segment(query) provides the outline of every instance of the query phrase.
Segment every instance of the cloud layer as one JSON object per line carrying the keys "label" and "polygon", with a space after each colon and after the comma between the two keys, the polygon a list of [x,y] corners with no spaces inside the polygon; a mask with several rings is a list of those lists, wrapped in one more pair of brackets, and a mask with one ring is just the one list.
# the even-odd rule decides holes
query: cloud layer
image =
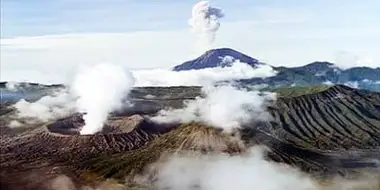
{"label": "cloud layer", "polygon": [[[136,68],[169,68],[201,55],[193,49],[196,39],[186,27],[184,29],[160,31],[148,31],[121,33],[100,33],[68,34],[25,37],[18,37],[1,39],[1,80],[26,81],[33,81],[43,83],[60,83],[67,82],[75,72],[78,66],[82,64],[96,64],[104,62],[108,62],[122,66],[132,70]],[[336,61],[336,52],[343,51],[352,52],[359,57],[364,57],[360,64],[375,67],[379,65],[379,58],[377,52],[380,36],[380,27],[357,27],[357,29],[347,30],[347,28],[321,28],[315,25],[304,24],[290,20],[271,22],[252,21],[224,22],[222,27],[218,30],[218,37],[215,43],[215,47],[229,47],[244,52],[253,57],[272,65],[299,66],[318,60]],[[341,67],[346,63],[339,63]]]}
{"label": "cloud layer", "polygon": [[[23,117],[32,117],[42,121],[46,121],[62,117],[67,116],[74,111],[78,111],[87,113],[84,117],[86,124],[81,134],[90,134],[100,130],[109,113],[119,108],[123,102],[129,91],[134,86],[204,86],[206,94],[208,94],[208,99],[199,99],[195,102],[189,103],[187,108],[180,110],[162,111],[161,120],[169,121],[180,120],[185,122],[192,121],[202,121],[216,126],[220,126],[228,128],[235,127],[242,122],[246,122],[250,118],[249,114],[254,114],[258,117],[261,118],[262,105],[265,97],[256,92],[246,92],[227,86],[220,88],[211,88],[217,81],[227,81],[257,77],[268,77],[276,74],[271,66],[263,65],[253,68],[247,64],[236,61],[229,67],[210,68],[199,70],[194,70],[177,72],[164,69],[153,69],[141,70],[130,72],[123,67],[112,64],[83,65],[76,74],[68,85],[70,91],[65,91],[44,97],[36,102],[28,102],[22,99],[15,105],[19,112],[18,116]],[[9,90],[18,90],[14,83],[10,83]],[[199,108],[203,117],[196,117]],[[251,113],[245,113],[246,109],[250,109]],[[221,117],[226,118],[221,120],[214,117]],[[235,101],[230,101],[233,96]],[[206,105],[211,107],[204,107]]]}
{"label": "cloud layer", "polygon": [[175,156],[164,165],[163,169],[159,171],[157,185],[159,189],[176,189],[190,190],[198,186],[200,190],[230,190],[234,189],[245,190],[282,190],[286,189],[299,190],[318,190],[317,186],[311,178],[306,176],[296,169],[264,160],[262,149],[259,147],[254,147],[245,155],[238,155],[234,156],[224,155],[216,155],[196,157],[191,157]]}
{"label": "cloud layer", "polygon": [[136,80],[135,86],[202,86],[209,85],[218,81],[227,81],[241,79],[246,79],[256,77],[264,78],[276,75],[276,73],[273,68],[267,65],[260,65],[256,68],[253,68],[248,64],[236,61],[229,67],[225,67],[209,68],[198,70],[181,71],[179,72],[173,71],[166,69],[155,69],[139,70],[133,71],[133,75]]}
{"label": "cloud layer", "polygon": [[[36,119],[40,122],[46,122],[55,119],[67,116],[71,113],[74,113],[76,109],[75,101],[75,97],[73,97],[71,93],[65,89],[60,91],[54,92],[50,95],[42,97],[42,98],[35,102],[30,102],[23,100],[18,101],[14,106],[17,110],[17,117],[22,118],[31,118]],[[17,126],[17,122],[13,122],[12,126]]]}

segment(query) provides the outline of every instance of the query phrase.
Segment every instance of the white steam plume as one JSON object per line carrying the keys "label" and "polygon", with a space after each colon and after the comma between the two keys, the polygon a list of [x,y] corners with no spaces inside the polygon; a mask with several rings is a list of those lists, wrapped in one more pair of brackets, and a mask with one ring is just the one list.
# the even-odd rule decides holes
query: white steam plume
{"label": "white steam plume", "polygon": [[183,109],[165,110],[161,110],[158,116],[153,117],[152,119],[158,122],[189,122],[193,121],[202,122],[217,127],[222,127],[226,132],[230,131],[234,128],[237,128],[244,124],[253,120],[258,121],[265,121],[271,119],[270,115],[266,110],[266,104],[270,101],[275,100],[276,96],[272,93],[264,93],[262,94],[258,91],[248,91],[229,86],[221,86],[219,87],[215,87],[203,88],[206,95],[206,98],[197,98],[196,100],[188,102]]}
{"label": "white steam plume", "polygon": [[133,85],[134,79],[131,73],[124,71],[123,68],[116,65],[108,64],[100,64],[90,67],[84,67],[77,75],[72,86],[73,93],[78,96],[77,107],[82,111],[87,113],[84,115],[85,125],[81,131],[81,134],[92,134],[101,130],[105,121],[108,116],[108,114],[121,106],[123,98],[126,97]]}
{"label": "white steam plume", "polygon": [[206,50],[211,48],[211,44],[212,44],[215,38],[216,33],[220,26],[220,24],[219,19],[225,16],[223,14],[221,9],[213,7],[211,7],[209,1],[201,1],[199,2],[193,6],[192,11],[192,16],[189,20],[189,24],[192,28],[193,31],[199,35],[198,44],[197,44],[200,51],[204,52]]}

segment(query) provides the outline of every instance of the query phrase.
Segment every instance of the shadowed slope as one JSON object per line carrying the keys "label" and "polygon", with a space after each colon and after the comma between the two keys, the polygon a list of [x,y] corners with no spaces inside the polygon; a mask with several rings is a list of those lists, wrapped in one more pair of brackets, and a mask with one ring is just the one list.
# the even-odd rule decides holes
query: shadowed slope
{"label": "shadowed slope", "polygon": [[[177,128],[159,137],[162,130],[157,130],[159,126],[152,123],[143,122],[129,133],[113,133],[89,135],[63,135],[59,133],[42,132],[26,136],[20,137],[11,141],[2,141],[1,165],[2,170],[0,183],[1,187],[8,187],[15,189],[22,187],[21,183],[31,188],[41,189],[44,181],[47,181],[63,174],[70,177],[77,184],[94,183],[101,179],[110,178],[123,179],[127,176],[134,176],[141,173],[147,166],[159,160],[161,156],[183,151],[200,151],[204,153],[215,152],[237,152],[241,151],[243,146],[240,141],[231,138],[226,135],[221,135],[221,131],[216,130],[202,125],[194,124],[185,125]],[[33,176],[38,175],[40,180],[35,180]]]}
{"label": "shadowed slope", "polygon": [[[204,54],[197,58],[186,62],[176,66],[172,69],[175,71],[194,70],[209,68],[222,67],[231,66],[232,63],[238,60],[242,62],[246,63],[253,67],[255,67],[260,64],[258,60],[255,59],[244,54],[229,48],[221,48],[217,49],[213,49],[206,52]],[[228,58],[226,61],[226,57]]]}
{"label": "shadowed slope", "polygon": [[379,167],[377,159],[380,158],[379,149],[352,151],[325,151],[302,148],[275,138],[257,129],[243,129],[239,131],[245,142],[238,140],[239,138],[223,133],[219,130],[208,127],[202,124],[190,123],[179,127],[173,130],[168,133],[158,137],[145,146],[131,151],[113,154],[104,154],[100,156],[81,163],[81,168],[85,168],[83,171],[86,176],[99,179],[106,178],[115,178],[122,181],[126,178],[132,180],[138,175],[142,175],[149,165],[174,154],[193,154],[191,155],[203,154],[226,153],[232,155],[246,153],[251,146],[262,145],[266,146],[269,150],[266,155],[267,160],[288,164],[319,177],[338,174],[352,176],[363,171],[370,171]]}
{"label": "shadowed slope", "polygon": [[206,154],[219,153],[223,152],[228,153],[239,153],[244,151],[244,146],[241,141],[228,135],[222,133],[214,128],[195,123],[191,123],[189,124],[183,125],[155,139],[145,146],[138,149],[123,153],[111,154],[106,154],[89,160],[81,164],[88,171],[92,172],[96,176],[110,177],[120,179],[127,177],[133,178],[136,174],[141,174],[148,165],[156,162],[163,156],[169,156],[176,152],[178,154],[190,151],[198,152]]}
{"label": "shadowed slope", "polygon": [[380,143],[380,93],[358,90],[339,85],[318,93],[290,98],[280,98],[275,106],[269,110],[274,119],[269,126],[260,128],[260,129],[269,133],[276,138],[301,147],[326,150],[337,150],[366,149],[378,147]]}
{"label": "shadowed slope", "polygon": [[[53,165],[61,163],[67,164],[80,162],[94,156],[105,152],[110,153],[122,152],[139,148],[160,134],[166,132],[171,129],[166,126],[162,126],[154,124],[146,120],[142,120],[136,123],[125,123],[124,127],[129,128],[127,133],[123,132],[123,128],[113,130],[114,125],[119,125],[120,123],[115,122],[105,128],[112,131],[99,133],[92,135],[79,135],[75,121],[78,119],[76,115],[70,118],[62,119],[57,122],[47,126],[47,129],[54,129],[53,131],[38,129],[28,134],[10,139],[1,139],[2,154],[1,155],[1,169],[9,168],[13,170],[19,168],[34,166],[33,161],[41,161],[45,162],[49,165]],[[60,126],[62,130],[57,130]],[[39,167],[37,162],[36,167]],[[129,124],[134,126],[127,126]],[[63,131],[70,131],[68,132],[61,132]]]}

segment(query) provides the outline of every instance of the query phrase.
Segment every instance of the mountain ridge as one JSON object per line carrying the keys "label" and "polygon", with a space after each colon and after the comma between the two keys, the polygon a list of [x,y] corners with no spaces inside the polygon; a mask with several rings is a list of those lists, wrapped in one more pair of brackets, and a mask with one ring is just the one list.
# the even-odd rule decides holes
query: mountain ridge
{"label": "mountain ridge", "polygon": [[[380,91],[380,67],[372,68],[363,66],[344,69],[340,68],[333,63],[325,61],[316,61],[305,65],[296,67],[270,66],[278,73],[274,76],[265,78],[250,78],[233,81],[238,84],[245,85],[260,85],[264,84],[269,86],[269,89],[294,86],[305,86],[325,84],[344,84],[361,89],[365,89],[375,91]],[[238,60],[243,63],[247,63],[254,68],[265,63],[230,48],[221,48],[217,49],[213,49],[206,52],[197,58],[183,63],[172,68],[173,71],[178,72],[192,70],[208,69],[218,67],[228,67]],[[26,88],[30,89],[55,87],[60,88],[65,86],[61,84],[45,85],[34,83],[19,83],[18,87]],[[7,82],[0,82],[0,88],[2,89],[7,87]]]}
{"label": "mountain ridge", "polygon": [[[294,67],[276,66],[272,66],[273,70],[277,71],[277,75],[266,78],[253,78],[238,80],[236,82],[245,85],[256,85],[265,84],[274,88],[292,86],[304,86],[320,84],[344,84],[353,86],[358,88],[371,90],[380,91],[380,67],[376,68],[372,68],[363,66],[344,69],[340,68],[333,63],[325,61],[316,61],[305,65]],[[228,48],[222,48],[218,49],[212,49],[195,59],[173,67],[173,71],[199,70],[200,69],[220,67],[231,67],[234,61],[247,62],[247,64],[254,68],[258,65],[265,64],[256,59],[232,49]],[[229,57],[230,62],[226,65],[221,58],[220,60],[221,55]]]}

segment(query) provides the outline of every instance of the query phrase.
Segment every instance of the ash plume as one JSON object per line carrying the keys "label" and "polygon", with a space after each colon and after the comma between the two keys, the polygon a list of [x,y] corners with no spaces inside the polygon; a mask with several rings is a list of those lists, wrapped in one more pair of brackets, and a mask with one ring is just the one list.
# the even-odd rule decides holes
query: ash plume
{"label": "ash plume", "polygon": [[194,32],[198,35],[197,50],[202,51],[202,52],[206,50],[211,48],[212,43],[214,42],[216,33],[219,29],[220,25],[219,19],[225,16],[224,15],[221,9],[213,7],[210,5],[209,1],[201,1],[193,6],[192,11],[192,16],[188,22]]}
{"label": "ash plume", "polygon": [[125,72],[123,68],[116,65],[108,64],[100,64],[90,67],[84,67],[76,76],[73,83],[72,88],[73,93],[78,96],[77,107],[80,111],[87,113],[84,115],[85,125],[81,131],[81,134],[92,134],[101,130],[104,122],[105,122],[109,113],[117,109],[121,106],[123,100],[131,89],[134,83],[134,79],[131,73]]}

